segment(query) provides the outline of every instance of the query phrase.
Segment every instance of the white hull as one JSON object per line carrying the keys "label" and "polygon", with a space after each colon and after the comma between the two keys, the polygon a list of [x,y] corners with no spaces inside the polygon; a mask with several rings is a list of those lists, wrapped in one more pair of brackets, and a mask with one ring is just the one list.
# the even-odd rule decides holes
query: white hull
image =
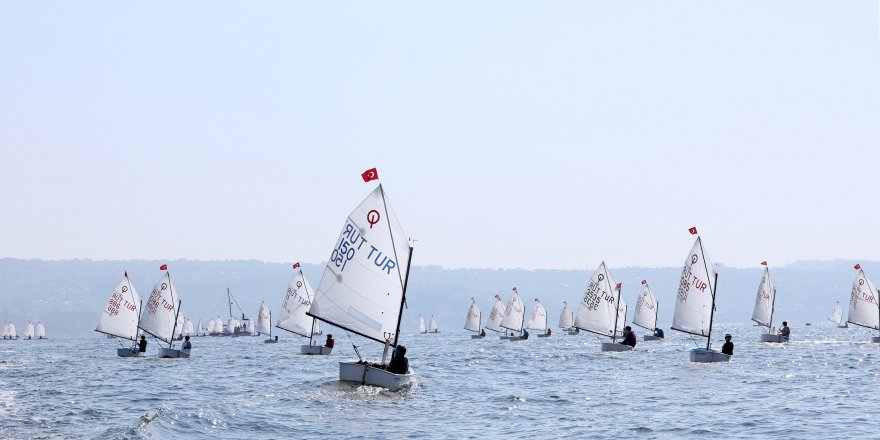
{"label": "white hull", "polygon": [[279,341],[276,339],[268,339],[264,340],[264,343],[276,343]]}
{"label": "white hull", "polygon": [[537,337],[542,338],[546,338],[552,336],[545,333],[541,333],[543,334],[538,334]]}
{"label": "white hull", "polygon": [[837,328],[848,328],[848,325],[838,325]]}
{"label": "white hull", "polygon": [[484,335],[471,335],[471,339],[481,339],[485,337]]}
{"label": "white hull", "polygon": [[581,333],[578,331],[568,331],[567,334],[570,335],[578,335]]}
{"label": "white hull", "polygon": [[601,345],[601,352],[615,352],[630,351],[634,348],[630,346],[618,343],[608,342],[603,342]]}
{"label": "white hull", "polygon": [[189,351],[180,350],[171,348],[159,348],[159,358],[189,358],[190,356]]}
{"label": "white hull", "polygon": [[508,340],[511,341],[520,341],[527,340],[527,338],[516,336],[512,337],[508,337]]}
{"label": "white hull", "polygon": [[880,337],[872,337],[872,338],[871,342],[874,343],[880,343]]}
{"label": "white hull", "polygon": [[762,334],[760,338],[760,342],[781,343],[788,342],[789,338],[781,335],[775,334]]}
{"label": "white hull", "polygon": [[511,339],[516,337],[514,336],[500,336],[500,340],[509,340]]}
{"label": "white hull", "polygon": [[327,347],[323,346],[309,345],[301,345],[301,355],[330,355],[332,352],[332,348]]}
{"label": "white hull", "polygon": [[653,341],[662,340],[662,338],[652,335],[643,335],[643,341]]}
{"label": "white hull", "polygon": [[414,377],[414,371],[410,368],[407,374],[394,374],[382,369],[362,364],[354,361],[348,362],[340,362],[340,380],[343,381],[353,382],[385,388],[394,391],[404,387],[410,386]]}
{"label": "white hull", "polygon": [[145,353],[137,351],[132,351],[132,349],[128,348],[118,348],[117,351],[117,356],[120,357],[142,357],[146,354]]}
{"label": "white hull", "polygon": [[729,362],[730,356],[715,350],[709,350],[702,348],[698,348],[690,350],[690,361],[700,363]]}

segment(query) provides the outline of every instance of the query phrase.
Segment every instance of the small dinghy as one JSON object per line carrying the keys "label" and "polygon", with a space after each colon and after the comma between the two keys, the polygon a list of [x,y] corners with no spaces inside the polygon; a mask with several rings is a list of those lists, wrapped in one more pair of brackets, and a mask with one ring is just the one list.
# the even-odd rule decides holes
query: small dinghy
{"label": "small dinghy", "polygon": [[759,325],[767,328],[767,333],[762,333],[760,337],[760,342],[777,343],[789,342],[789,338],[781,334],[772,333],[773,328],[772,323],[775,307],[776,290],[773,284],[766,261],[764,261],[760,264],[766,267],[760,282],[756,297],[753,313],[752,320]]}
{"label": "small dinghy", "polygon": [[422,334],[428,333],[427,332],[427,328],[424,320],[422,316],[420,314],[419,319],[419,333]]}
{"label": "small dinghy", "polygon": [[306,314],[313,303],[313,290],[300,268],[300,263],[295,263],[292,267],[297,271],[297,275],[289,284],[284,298],[276,327],[303,337],[309,337],[309,345],[300,345],[300,354],[307,355],[328,355],[332,353],[332,348],[315,344],[314,336],[318,335],[317,328],[317,320]]}
{"label": "small dinghy", "polygon": [[517,341],[527,339],[527,335],[523,332],[525,321],[524,305],[521,300],[516,287],[512,288],[513,295],[506,307],[504,316],[500,325],[503,328],[519,333],[519,335],[509,335],[501,336],[500,339],[505,340],[512,340]]}
{"label": "small dinghy", "polygon": [[471,297],[471,304],[468,311],[464,328],[464,329],[477,333],[471,336],[472,339],[480,339],[485,337],[485,332],[480,330],[481,316],[480,311],[475,303],[475,299]]}
{"label": "small dinghy", "polygon": [[264,343],[278,343],[277,337],[273,340],[271,332],[271,311],[266,304],[261,302],[260,308],[258,312],[257,325],[256,331],[260,334],[264,334],[268,336],[268,338],[264,340]]}
{"label": "small dinghy", "polygon": [[484,328],[485,329],[493,331],[497,333],[505,333],[506,331],[500,325],[503,319],[506,308],[499,294],[495,294],[495,302],[493,306]]}
{"label": "small dinghy", "polygon": [[615,283],[603,261],[594,272],[591,277],[575,317],[574,326],[579,329],[612,339],[612,342],[602,342],[601,351],[630,351],[632,347],[615,342],[618,335],[622,333],[624,319],[620,319],[622,312],[625,318],[625,306],[620,304],[620,283]]}
{"label": "small dinghy", "polygon": [[439,333],[438,326],[438,324],[436,319],[432,314],[430,321],[430,323],[428,329],[428,333]]}
{"label": "small dinghy", "polygon": [[[348,216],[332,251],[314,299],[308,312],[309,316],[384,345],[381,363],[371,364],[363,361],[357,348],[359,361],[339,362],[339,380],[386,388],[393,391],[410,385],[414,377],[414,371],[407,366],[405,372],[397,374],[385,369],[388,349],[399,345],[400,326],[405,300],[413,249],[396,216],[380,183]],[[375,168],[364,173],[365,182],[377,178]]]}
{"label": "small dinghy", "polygon": [[563,301],[563,306],[562,310],[560,314],[559,322],[558,326],[565,332],[570,335],[576,334],[578,333],[573,333],[577,330],[574,327],[574,314],[567,303],[567,301]]}
{"label": "small dinghy", "polygon": [[[691,362],[706,363],[729,362],[730,356],[715,350],[711,349],[711,333],[715,307],[715,295],[717,283],[717,273],[711,261],[705,253],[701,239],[698,235],[696,240],[686,259],[681,276],[677,294],[672,329],[697,336],[706,337],[707,341],[706,347],[692,349],[689,356]],[[693,227],[688,230],[693,234],[697,234],[697,228]]]}
{"label": "small dinghy", "polygon": [[836,303],[828,319],[833,323],[839,328],[848,328],[848,323],[844,323],[842,319],[842,309],[838,301]]}
{"label": "small dinghy", "polygon": [[159,347],[159,358],[190,358],[190,350],[183,350],[174,348],[173,341],[174,332],[180,317],[181,300],[174,287],[166,265],[162,265],[160,269],[166,271],[154,287],[141,317],[138,327],[146,333],[152,335],[159,340],[167,343],[169,347]]}
{"label": "small dinghy", "polygon": [[140,352],[137,346],[138,328],[142,303],[141,298],[129,280],[126,270],[123,278],[113,291],[107,304],[103,310],[96,327],[95,331],[105,334],[109,337],[113,337],[130,340],[133,344],[131,347],[117,348],[117,357],[143,357],[145,353]]}
{"label": "small dinghy", "polygon": [[46,334],[45,328],[42,322],[38,322],[36,329],[36,333],[35,334],[37,339],[47,339]]}
{"label": "small dinghy", "polygon": [[[851,292],[849,311],[847,322],[852,324],[870,329],[880,330],[880,303],[878,303],[878,292],[874,284],[867,276],[861,268],[859,263],[854,268],[859,271],[855,280],[854,280]],[[876,343],[880,343],[880,337],[872,337],[872,342]]]}
{"label": "small dinghy", "polygon": [[659,309],[659,304],[652,292],[646,279],[641,281],[644,288],[637,301],[634,313],[633,324],[646,329],[652,331],[652,334],[643,335],[643,341],[651,341],[662,340],[662,337],[658,335],[656,326]]}
{"label": "small dinghy", "polygon": [[30,340],[34,339],[35,328],[32,322],[28,322],[28,323],[25,329],[24,335],[24,339],[26,340]]}
{"label": "small dinghy", "polygon": [[537,330],[537,337],[542,338],[550,337],[552,332],[549,332],[547,314],[546,310],[537,298],[534,301],[535,304],[532,313],[526,326],[527,329],[533,330]]}

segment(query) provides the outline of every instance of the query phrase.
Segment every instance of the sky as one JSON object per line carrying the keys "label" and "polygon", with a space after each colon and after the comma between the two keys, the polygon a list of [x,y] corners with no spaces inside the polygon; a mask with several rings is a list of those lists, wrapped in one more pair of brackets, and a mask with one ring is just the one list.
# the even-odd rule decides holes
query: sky
{"label": "sky", "polygon": [[798,0],[729,2],[501,1],[469,2],[107,2],[0,2],[0,230],[0,257],[56,259],[255,259],[274,262],[326,261],[347,215],[376,185],[362,182],[360,173],[375,166],[403,228],[417,242],[412,264],[460,268],[591,269],[604,260],[611,266],[681,266],[693,240],[686,229],[697,225],[714,262],[733,266],[782,265],[801,260],[880,259],[876,169],[880,159],[880,39],[878,1],[831,2]]}

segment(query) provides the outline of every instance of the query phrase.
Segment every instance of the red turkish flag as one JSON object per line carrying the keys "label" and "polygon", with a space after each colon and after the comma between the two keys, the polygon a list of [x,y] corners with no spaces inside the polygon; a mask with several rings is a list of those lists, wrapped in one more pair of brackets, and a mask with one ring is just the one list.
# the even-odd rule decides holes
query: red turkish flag
{"label": "red turkish flag", "polygon": [[371,168],[362,173],[362,177],[364,181],[365,182],[369,182],[373,180],[377,180],[379,177],[376,168]]}
{"label": "red turkish flag", "polygon": [[495,298],[499,300],[502,299],[499,297],[501,296],[497,294],[496,293]]}
{"label": "red turkish flag", "polygon": [[641,284],[646,285],[647,283],[647,281],[646,280],[642,280],[641,283]]}
{"label": "red turkish flag", "polygon": [[515,292],[519,292],[518,291],[516,287],[514,287],[511,289]]}
{"label": "red turkish flag", "polygon": [[760,264],[763,266],[767,266],[768,262],[767,264],[767,261],[762,261]]}
{"label": "red turkish flag", "polygon": [[860,264],[856,264],[854,267],[854,269],[859,270],[861,269]]}
{"label": "red turkish flag", "polygon": [[160,266],[160,270],[167,270],[167,264],[164,264]]}
{"label": "red turkish flag", "polygon": [[617,283],[616,288],[616,289],[620,290],[622,286],[622,283]]}
{"label": "red turkish flag", "polygon": [[697,229],[696,227],[692,227],[687,230],[691,233],[690,234],[694,235],[698,234]]}
{"label": "red turkish flag", "polygon": [[300,263],[298,262],[292,265],[293,269],[296,269],[300,267]]}

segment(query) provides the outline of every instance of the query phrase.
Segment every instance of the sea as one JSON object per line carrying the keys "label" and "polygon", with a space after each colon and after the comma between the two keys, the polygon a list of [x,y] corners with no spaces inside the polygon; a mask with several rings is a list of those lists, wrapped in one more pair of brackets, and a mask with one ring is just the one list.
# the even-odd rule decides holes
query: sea
{"label": "sea", "polygon": [[300,339],[281,335],[279,344],[263,344],[263,337],[194,337],[191,359],[157,359],[158,343],[150,340],[147,358],[118,358],[115,351],[123,342],[98,335],[86,338],[52,337],[46,340],[0,341],[0,439],[133,439],[426,438],[612,438],[669,439],[709,437],[795,439],[880,438],[878,410],[880,376],[880,345],[869,341],[878,334],[861,328],[840,328],[828,323],[792,328],[791,342],[783,344],[758,343],[762,328],[746,324],[715,324],[712,347],[720,348],[724,333],[732,333],[735,351],[730,363],[698,364],[688,361],[688,350],[705,344],[706,339],[668,330],[664,341],[640,341],[631,352],[602,353],[599,343],[608,339],[589,334],[568,335],[560,330],[547,339],[533,336],[525,341],[503,341],[494,333],[475,341],[466,330],[450,329],[437,334],[408,334],[401,337],[418,380],[414,386],[397,392],[338,381],[338,361],[356,359],[353,343],[362,355],[378,361],[383,345],[338,333],[332,356],[299,356]]}

